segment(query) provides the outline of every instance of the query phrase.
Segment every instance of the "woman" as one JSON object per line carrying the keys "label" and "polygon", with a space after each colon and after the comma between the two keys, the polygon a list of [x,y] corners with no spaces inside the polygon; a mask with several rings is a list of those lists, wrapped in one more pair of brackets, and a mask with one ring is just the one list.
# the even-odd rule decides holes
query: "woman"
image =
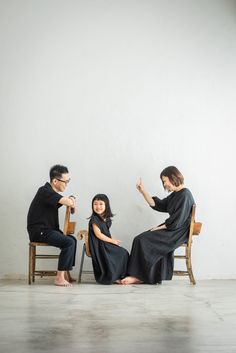
{"label": "woman", "polygon": [[170,215],[164,223],[149,230],[135,237],[133,243],[127,272],[128,276],[121,281],[122,284],[132,284],[145,283],[152,284],[161,283],[162,280],[171,280],[173,273],[173,251],[183,243],[187,241],[191,216],[191,211],[194,201],[192,194],[184,185],[184,177],[177,168],[173,166],[169,166],[162,171],[160,175],[164,189],[172,193],[162,200],[157,197],[152,197],[145,191],[143,182],[140,180],[137,186],[138,191],[142,194],[147,203],[155,210],[162,212],[166,212]]}

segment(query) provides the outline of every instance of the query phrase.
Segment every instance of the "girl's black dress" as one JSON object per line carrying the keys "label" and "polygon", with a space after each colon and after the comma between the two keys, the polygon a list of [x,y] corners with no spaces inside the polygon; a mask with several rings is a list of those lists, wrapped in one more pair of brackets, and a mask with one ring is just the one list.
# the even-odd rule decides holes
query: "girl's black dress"
{"label": "girl's black dress", "polygon": [[177,192],[173,192],[166,198],[162,200],[156,197],[152,197],[156,205],[152,207],[155,210],[162,212],[168,212],[170,216],[165,222],[167,229],[152,231],[149,230],[135,237],[133,243],[131,251],[127,273],[131,276],[137,277],[145,283],[152,284],[158,283],[162,280],[171,280],[173,275],[174,260],[173,255],[175,249],[185,242],[187,242],[191,217],[191,211],[194,201],[192,194],[187,188],[184,188]]}
{"label": "girl's black dress", "polygon": [[111,235],[109,229],[111,225],[111,220],[104,221],[97,215],[93,214],[89,222],[89,241],[90,249],[92,260],[93,268],[96,281],[101,284],[113,284],[116,280],[124,278],[126,276],[129,254],[126,249],[116,245],[103,241],[96,237],[93,230],[92,224],[96,224],[102,233],[111,238]]}

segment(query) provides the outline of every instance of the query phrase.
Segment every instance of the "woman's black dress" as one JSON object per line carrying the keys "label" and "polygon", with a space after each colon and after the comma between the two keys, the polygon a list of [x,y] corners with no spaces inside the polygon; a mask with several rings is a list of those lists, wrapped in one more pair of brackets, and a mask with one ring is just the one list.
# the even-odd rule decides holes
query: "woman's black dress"
{"label": "woman's black dress", "polygon": [[125,277],[127,272],[127,267],[129,256],[129,254],[127,250],[119,246],[103,241],[96,237],[93,230],[92,224],[96,224],[102,233],[111,238],[111,235],[109,229],[111,225],[111,221],[106,221],[102,220],[99,216],[93,214],[89,222],[89,242],[92,259],[93,268],[96,281],[101,284],[112,284],[117,280]]}
{"label": "woman's black dress", "polygon": [[174,250],[188,239],[189,228],[191,219],[191,211],[194,201],[192,194],[187,188],[184,188],[177,192],[173,192],[166,198],[162,200],[156,197],[152,197],[156,205],[151,208],[161,212],[168,212],[170,216],[165,222],[167,229],[152,231],[149,230],[135,237],[133,243],[131,251],[127,273],[131,276],[137,277],[145,283],[154,284],[162,280],[171,280],[173,275],[174,260],[173,256]]}

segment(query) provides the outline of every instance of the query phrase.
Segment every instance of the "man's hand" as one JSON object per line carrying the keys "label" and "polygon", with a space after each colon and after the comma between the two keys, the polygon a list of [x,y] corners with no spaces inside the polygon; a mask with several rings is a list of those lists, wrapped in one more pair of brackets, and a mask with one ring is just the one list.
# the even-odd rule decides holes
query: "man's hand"
{"label": "man's hand", "polygon": [[71,195],[70,197],[69,195],[69,198],[72,202],[73,204],[69,207],[71,207],[71,211],[70,209],[71,214],[74,214],[75,212],[76,203],[76,199],[75,196]]}

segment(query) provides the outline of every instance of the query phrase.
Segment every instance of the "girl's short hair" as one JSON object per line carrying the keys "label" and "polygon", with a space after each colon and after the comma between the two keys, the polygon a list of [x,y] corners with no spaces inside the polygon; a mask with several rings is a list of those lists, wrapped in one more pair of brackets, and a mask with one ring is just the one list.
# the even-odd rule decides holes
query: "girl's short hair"
{"label": "girl's short hair", "polygon": [[93,206],[94,201],[103,201],[105,204],[105,209],[104,218],[109,220],[110,218],[114,216],[112,212],[110,207],[110,203],[108,197],[104,194],[98,194],[94,196],[92,200],[92,210],[94,215]]}
{"label": "girl's short hair", "polygon": [[[163,176],[168,177],[171,183],[172,184],[177,187],[183,184],[184,182],[184,178],[181,172],[174,166],[168,166],[170,167],[166,167],[161,173],[160,175],[161,181]],[[162,182],[163,184],[163,181]]]}

